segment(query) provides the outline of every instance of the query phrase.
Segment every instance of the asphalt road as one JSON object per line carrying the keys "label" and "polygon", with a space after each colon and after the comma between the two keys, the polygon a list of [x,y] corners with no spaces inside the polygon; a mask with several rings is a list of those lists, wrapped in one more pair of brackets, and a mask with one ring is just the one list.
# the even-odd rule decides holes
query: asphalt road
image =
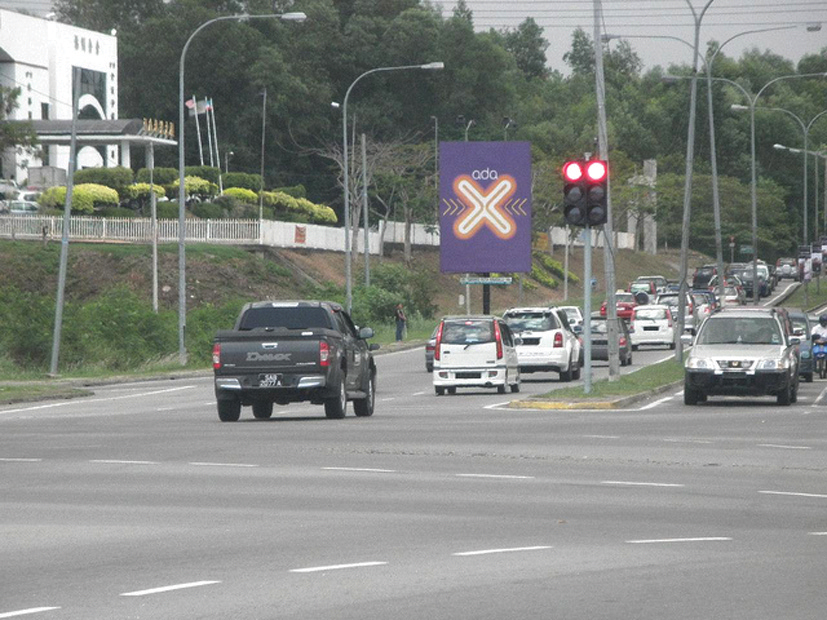
{"label": "asphalt road", "polygon": [[[277,409],[272,420],[256,421],[246,407],[238,424],[219,423],[209,378],[107,386],[88,399],[0,407],[0,618],[89,619],[153,618],[336,619],[392,618],[741,619],[822,619],[827,608],[827,501],[826,382],[802,383],[798,404],[782,409],[773,398],[718,398],[696,407],[684,407],[679,393],[661,395],[625,411],[541,411],[504,408],[511,395],[462,390],[455,396],[435,397],[420,349],[380,356],[377,411],[372,418],[325,419],[321,406],[293,405]],[[521,396],[546,391],[558,381],[555,374],[526,376]],[[635,367],[670,355],[666,350],[635,352]]]}

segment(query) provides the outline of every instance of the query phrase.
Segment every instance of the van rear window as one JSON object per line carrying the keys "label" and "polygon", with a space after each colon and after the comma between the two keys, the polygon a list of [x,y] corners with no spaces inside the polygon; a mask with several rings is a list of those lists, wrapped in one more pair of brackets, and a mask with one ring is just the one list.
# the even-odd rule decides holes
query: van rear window
{"label": "van rear window", "polygon": [[479,320],[467,319],[469,320],[447,321],[444,323],[442,339],[442,344],[468,344],[490,342],[494,342],[493,322],[489,320]]}
{"label": "van rear window", "polygon": [[320,307],[296,306],[292,307],[270,307],[252,308],[246,311],[242,318],[239,326],[239,330],[250,330],[258,328],[285,328],[289,329],[332,328],[327,313]]}
{"label": "van rear window", "polygon": [[515,312],[507,314],[504,318],[506,322],[513,332],[517,333],[527,331],[548,331],[558,329],[559,327],[557,319],[549,313],[533,312]]}

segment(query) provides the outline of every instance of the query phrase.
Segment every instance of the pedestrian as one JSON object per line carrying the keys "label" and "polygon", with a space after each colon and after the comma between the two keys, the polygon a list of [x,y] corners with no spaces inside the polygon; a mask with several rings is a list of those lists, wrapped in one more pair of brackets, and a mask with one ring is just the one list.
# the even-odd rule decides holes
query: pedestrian
{"label": "pedestrian", "polygon": [[395,310],[396,332],[396,341],[400,343],[403,339],[404,332],[406,325],[407,320],[404,311],[402,303],[398,303]]}

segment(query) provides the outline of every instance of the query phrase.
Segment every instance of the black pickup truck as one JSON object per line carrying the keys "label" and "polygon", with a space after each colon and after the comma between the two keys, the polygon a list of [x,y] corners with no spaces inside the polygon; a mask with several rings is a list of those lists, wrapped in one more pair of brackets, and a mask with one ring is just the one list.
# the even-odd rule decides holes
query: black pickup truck
{"label": "black pickup truck", "polygon": [[378,349],[380,345],[366,343],[375,331],[367,327],[357,330],[349,316],[339,304],[323,301],[264,301],[245,304],[232,330],[219,331],[214,338],[213,359],[215,390],[219,419],[226,422],[238,421],[242,406],[251,406],[256,419],[271,418],[274,403],[282,405],[294,402],[308,401],[314,404],[323,404],[327,418],[341,418],[345,416],[348,400],[352,401],[356,416],[371,416],[374,410],[376,383],[376,369],[371,351]]}

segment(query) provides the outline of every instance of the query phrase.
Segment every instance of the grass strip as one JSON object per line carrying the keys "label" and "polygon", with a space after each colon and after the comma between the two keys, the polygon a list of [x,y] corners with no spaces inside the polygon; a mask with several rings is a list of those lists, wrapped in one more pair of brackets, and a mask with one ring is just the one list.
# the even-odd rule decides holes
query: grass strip
{"label": "grass strip", "polygon": [[542,399],[561,401],[594,400],[618,398],[649,392],[663,386],[682,380],[684,376],[684,367],[682,363],[671,358],[662,362],[648,366],[629,374],[622,375],[618,380],[610,382],[607,378],[592,382],[592,391],[587,395],[582,386],[557,389],[535,398]]}
{"label": "grass strip", "polygon": [[43,400],[60,399],[66,399],[90,396],[94,394],[89,390],[67,386],[55,385],[42,385],[27,384],[23,385],[6,385],[0,386],[0,404],[11,404]]}

